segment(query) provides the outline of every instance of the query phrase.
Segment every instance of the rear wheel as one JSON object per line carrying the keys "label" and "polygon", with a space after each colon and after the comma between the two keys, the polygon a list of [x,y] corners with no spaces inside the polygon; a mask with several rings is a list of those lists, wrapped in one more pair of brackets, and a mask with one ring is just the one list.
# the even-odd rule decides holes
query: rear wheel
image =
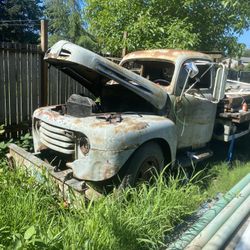
{"label": "rear wheel", "polygon": [[121,187],[131,186],[135,186],[136,183],[145,182],[150,182],[154,180],[154,176],[160,172],[164,167],[164,156],[160,145],[155,142],[150,142],[141,146],[132,156],[124,166],[124,171],[125,173],[122,179]]}

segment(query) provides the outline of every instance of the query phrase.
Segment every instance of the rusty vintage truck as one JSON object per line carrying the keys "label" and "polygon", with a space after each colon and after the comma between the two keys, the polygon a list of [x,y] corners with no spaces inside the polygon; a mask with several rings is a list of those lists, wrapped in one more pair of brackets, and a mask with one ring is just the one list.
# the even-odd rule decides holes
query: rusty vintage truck
{"label": "rusty vintage truck", "polygon": [[[192,51],[164,49],[133,52],[125,56],[118,65],[101,56],[81,47],[66,41],[59,41],[46,52],[44,60],[73,78],[89,90],[90,95],[73,94],[65,104],[38,108],[33,115],[32,131],[35,151],[32,155],[15,145],[10,145],[9,159],[19,165],[23,165],[29,168],[44,168],[57,180],[63,185],[70,186],[75,190],[86,195],[90,186],[98,187],[103,184],[114,182],[119,184],[133,185],[139,180],[149,180],[154,171],[160,172],[167,164],[189,164],[193,161],[201,161],[211,156],[213,152],[206,146],[213,136],[219,140],[229,141],[233,138],[239,137],[249,132],[249,123],[250,115],[248,111],[241,112],[242,94],[234,94],[233,86],[228,96],[225,91],[226,87],[226,69],[224,65],[214,63],[208,55]],[[235,102],[240,107],[235,110]]]}

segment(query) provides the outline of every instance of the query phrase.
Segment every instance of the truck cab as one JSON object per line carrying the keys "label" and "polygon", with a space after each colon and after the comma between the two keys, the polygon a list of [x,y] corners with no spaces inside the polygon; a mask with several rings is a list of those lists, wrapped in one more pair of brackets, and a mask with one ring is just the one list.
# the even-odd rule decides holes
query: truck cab
{"label": "truck cab", "polygon": [[133,52],[125,56],[118,65],[88,50],[66,41],[59,41],[47,51],[44,60],[72,77],[90,91],[88,96],[77,94],[72,95],[65,104],[39,108],[34,112],[32,130],[36,157],[48,163],[51,168],[58,172],[70,173],[70,179],[84,183],[99,183],[117,180],[120,184],[133,185],[139,180],[149,180],[154,172],[159,172],[168,164],[175,165],[178,161],[179,152],[185,155],[185,161],[202,160],[212,155],[206,147],[207,143],[211,140],[216,119],[217,105],[224,96],[226,80],[226,71],[224,66],[213,63],[211,58],[207,54],[191,51],[164,49]]}

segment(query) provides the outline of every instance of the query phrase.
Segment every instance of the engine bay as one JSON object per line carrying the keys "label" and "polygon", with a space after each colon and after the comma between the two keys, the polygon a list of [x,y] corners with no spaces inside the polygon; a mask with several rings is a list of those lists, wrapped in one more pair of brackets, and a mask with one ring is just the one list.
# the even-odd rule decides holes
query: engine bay
{"label": "engine bay", "polygon": [[79,94],[72,94],[64,105],[58,106],[52,110],[56,111],[63,115],[67,114],[76,117],[85,117],[97,114],[106,113],[131,113],[129,112],[157,114],[157,110],[152,105],[144,99],[120,85],[118,84],[113,84],[111,85],[106,85],[103,90],[101,96],[97,98],[93,97],[94,96],[89,97]]}

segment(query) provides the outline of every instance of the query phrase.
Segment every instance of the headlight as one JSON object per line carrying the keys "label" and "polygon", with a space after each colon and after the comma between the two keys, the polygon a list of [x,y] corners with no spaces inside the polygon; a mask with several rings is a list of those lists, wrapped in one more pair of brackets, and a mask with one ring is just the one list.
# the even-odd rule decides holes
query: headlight
{"label": "headlight", "polygon": [[88,154],[88,153],[90,149],[90,145],[87,137],[83,136],[79,138],[79,146],[80,150],[84,155]]}
{"label": "headlight", "polygon": [[41,125],[41,121],[37,119],[34,119],[34,126],[33,124],[34,128],[34,131],[38,136],[40,131],[39,130]]}

